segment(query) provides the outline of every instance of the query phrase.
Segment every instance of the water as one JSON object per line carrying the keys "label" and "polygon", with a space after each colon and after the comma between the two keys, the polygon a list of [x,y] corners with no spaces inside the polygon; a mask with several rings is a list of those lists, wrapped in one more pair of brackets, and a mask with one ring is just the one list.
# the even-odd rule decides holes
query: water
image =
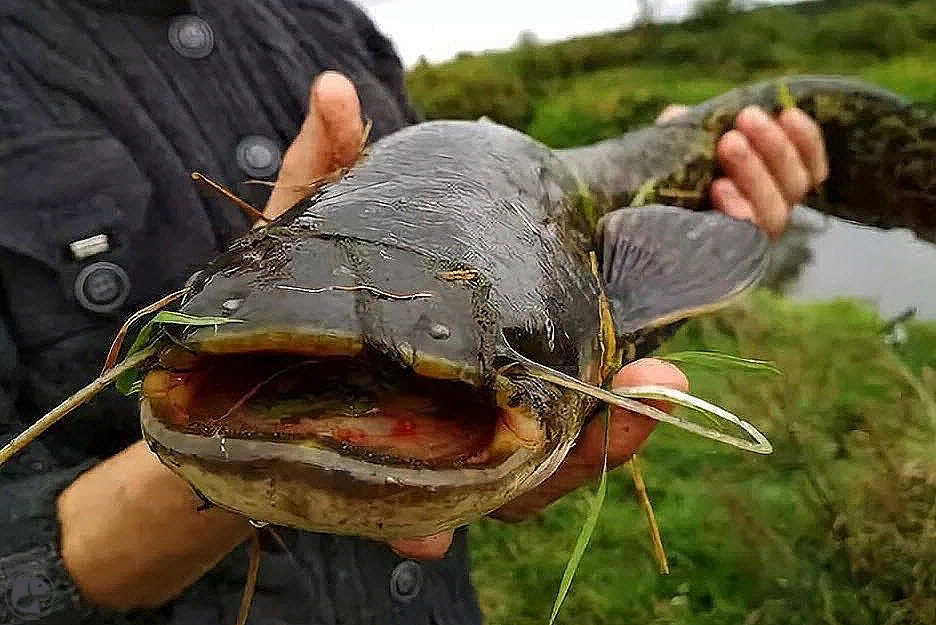
{"label": "water", "polygon": [[884,318],[893,317],[914,306],[920,319],[936,319],[936,246],[917,239],[909,232],[902,230],[881,231],[859,226],[840,220],[821,216],[813,211],[797,209],[797,221],[806,220],[808,227],[817,229],[805,239],[812,257],[797,276],[783,290],[794,299],[800,301],[819,300],[842,296],[862,298],[876,306]]}

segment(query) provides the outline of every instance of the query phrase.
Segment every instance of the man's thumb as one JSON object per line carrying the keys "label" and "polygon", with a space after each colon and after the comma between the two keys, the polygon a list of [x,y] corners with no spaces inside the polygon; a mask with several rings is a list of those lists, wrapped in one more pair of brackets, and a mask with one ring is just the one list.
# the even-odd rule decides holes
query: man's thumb
{"label": "man's thumb", "polygon": [[297,136],[284,155],[277,181],[263,214],[269,219],[277,217],[297,202],[307,196],[310,186],[318,180],[341,169],[353,165],[360,151],[364,133],[359,100],[354,85],[344,76],[336,72],[325,72],[316,78],[310,89],[309,110]]}

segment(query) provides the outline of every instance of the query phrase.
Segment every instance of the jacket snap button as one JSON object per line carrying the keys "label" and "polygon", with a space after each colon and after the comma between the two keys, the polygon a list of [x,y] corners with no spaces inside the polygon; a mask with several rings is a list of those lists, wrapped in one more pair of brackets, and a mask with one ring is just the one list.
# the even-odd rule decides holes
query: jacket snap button
{"label": "jacket snap button", "polygon": [[239,142],[236,148],[236,160],[239,167],[248,175],[256,178],[271,176],[278,171],[281,159],[279,145],[268,137],[257,135],[252,135],[246,137]]}
{"label": "jacket snap button", "polygon": [[107,313],[112,312],[120,308],[126,300],[129,294],[130,281],[126,272],[120,266],[107,262],[95,262],[82,269],[75,280],[75,294],[80,304],[87,310],[97,313]]}
{"label": "jacket snap button", "polygon": [[176,16],[170,21],[168,35],[170,45],[177,53],[187,58],[196,59],[204,58],[212,52],[214,45],[214,35],[210,26],[202,19],[194,15]]}
{"label": "jacket snap button", "polygon": [[419,564],[411,560],[407,560],[398,564],[392,572],[390,582],[390,592],[393,599],[400,602],[407,602],[412,600],[420,592],[423,581],[423,569]]}

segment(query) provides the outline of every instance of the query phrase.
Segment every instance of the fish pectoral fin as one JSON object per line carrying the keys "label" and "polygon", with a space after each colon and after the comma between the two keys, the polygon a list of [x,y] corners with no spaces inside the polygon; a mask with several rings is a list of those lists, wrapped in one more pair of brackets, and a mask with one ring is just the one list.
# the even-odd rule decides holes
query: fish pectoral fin
{"label": "fish pectoral fin", "polygon": [[664,326],[689,316],[719,308],[744,291],[755,285],[763,274],[768,260],[768,242],[764,233],[755,225],[714,211],[697,212],[670,206],[649,205],[640,207],[618,209],[607,214],[598,222],[597,233],[602,275],[617,334],[621,335],[643,329]]}

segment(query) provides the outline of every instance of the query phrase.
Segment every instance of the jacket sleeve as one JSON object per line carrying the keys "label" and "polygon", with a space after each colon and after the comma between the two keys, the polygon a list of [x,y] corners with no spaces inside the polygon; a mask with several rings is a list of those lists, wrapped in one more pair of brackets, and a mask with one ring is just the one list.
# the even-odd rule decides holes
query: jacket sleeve
{"label": "jacket sleeve", "polygon": [[[80,264],[68,255],[68,243],[103,231],[119,242],[133,219],[141,220],[142,207],[149,201],[148,189],[123,147],[75,102],[52,89],[39,90],[8,45],[5,31],[0,37],[0,87],[3,93],[0,103],[0,444],[6,444],[51,407],[95,376],[121,317],[94,313],[75,301],[76,276],[97,256]],[[82,600],[61,559],[56,503],[59,494],[86,470],[139,437],[139,427],[131,401],[109,392],[46,432],[0,468],[0,625],[66,624],[127,622],[123,616],[112,618]],[[105,260],[128,266],[129,251],[113,250]]]}
{"label": "jacket sleeve", "polygon": [[[41,441],[36,441],[0,469],[0,594],[7,601],[0,601],[0,623],[8,624],[31,623],[78,623],[91,614],[91,608],[81,602],[77,590],[63,565],[59,550],[59,528],[56,515],[56,501],[58,494],[80,474],[96,463],[92,458],[65,468],[57,463]],[[25,425],[16,410],[17,390],[18,353],[4,320],[0,325],[0,443],[9,442]]]}

